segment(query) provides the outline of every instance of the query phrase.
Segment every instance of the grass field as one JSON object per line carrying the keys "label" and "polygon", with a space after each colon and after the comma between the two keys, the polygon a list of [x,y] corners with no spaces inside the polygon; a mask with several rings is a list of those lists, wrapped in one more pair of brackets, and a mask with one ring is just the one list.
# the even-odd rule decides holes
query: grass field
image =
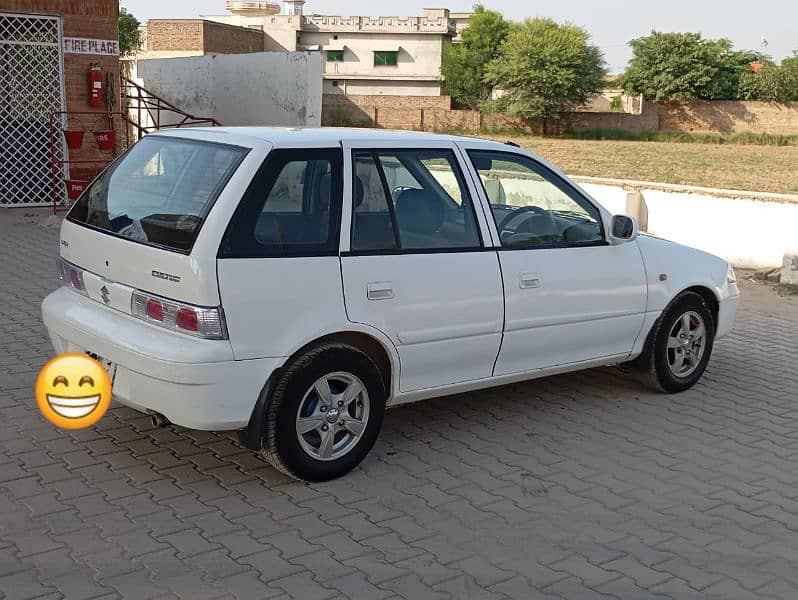
{"label": "grass field", "polygon": [[607,141],[504,135],[489,136],[501,141],[512,141],[535,152],[568,174],[650,181],[731,189],[787,193],[798,193],[798,145],[771,145],[686,143],[651,141]]}

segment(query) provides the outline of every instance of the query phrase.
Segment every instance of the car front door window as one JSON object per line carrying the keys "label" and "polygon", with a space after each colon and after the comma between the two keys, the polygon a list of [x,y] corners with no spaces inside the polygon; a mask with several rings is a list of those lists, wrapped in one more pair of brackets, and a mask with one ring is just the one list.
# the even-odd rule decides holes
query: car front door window
{"label": "car front door window", "polygon": [[469,155],[481,179],[503,247],[511,248],[515,247],[526,248],[594,244],[604,241],[599,211],[565,183],[529,158],[523,156],[500,152],[471,150]]}

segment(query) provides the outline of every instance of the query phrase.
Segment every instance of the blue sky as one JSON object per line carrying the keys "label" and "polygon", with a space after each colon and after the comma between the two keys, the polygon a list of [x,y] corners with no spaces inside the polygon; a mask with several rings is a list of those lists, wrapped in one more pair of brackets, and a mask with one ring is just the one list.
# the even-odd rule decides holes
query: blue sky
{"label": "blue sky", "polygon": [[[625,42],[655,29],[662,31],[699,31],[706,37],[728,37],[738,49],[764,50],[779,61],[798,47],[798,0],[759,0],[755,2],[736,0],[672,0],[657,3],[637,0],[561,0],[537,2],[514,0],[485,0],[485,6],[500,11],[513,20],[536,16],[546,16],[562,21],[570,21],[587,29],[593,40],[603,51],[611,72],[621,72],[631,54]],[[424,6],[445,6],[452,10],[469,10],[472,4],[471,0],[403,0],[400,12],[396,10],[396,4],[375,2],[371,0],[309,0],[304,8],[306,13],[349,15],[393,15],[403,16],[420,14]],[[123,0],[121,4],[142,21],[152,18],[191,18],[203,14],[224,14],[224,0],[165,1],[161,0]],[[763,37],[768,43],[766,47],[762,44]]]}

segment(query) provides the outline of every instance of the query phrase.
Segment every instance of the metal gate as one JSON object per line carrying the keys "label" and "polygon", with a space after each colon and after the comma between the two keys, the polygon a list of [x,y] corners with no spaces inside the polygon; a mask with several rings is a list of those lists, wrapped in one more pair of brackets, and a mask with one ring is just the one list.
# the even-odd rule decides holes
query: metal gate
{"label": "metal gate", "polygon": [[[57,17],[0,13],[0,207],[42,205],[51,203],[51,151],[49,135],[50,114],[64,110],[64,78],[61,18]],[[60,142],[56,147],[57,159],[65,158],[65,146]]]}

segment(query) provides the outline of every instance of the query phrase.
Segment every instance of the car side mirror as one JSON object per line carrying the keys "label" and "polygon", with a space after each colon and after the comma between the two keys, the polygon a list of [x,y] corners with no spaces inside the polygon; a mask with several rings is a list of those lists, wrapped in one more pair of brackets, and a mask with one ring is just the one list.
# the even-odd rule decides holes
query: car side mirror
{"label": "car side mirror", "polygon": [[616,243],[622,243],[632,241],[639,235],[639,226],[637,220],[633,217],[622,215],[614,215],[611,220],[610,227],[610,241]]}

